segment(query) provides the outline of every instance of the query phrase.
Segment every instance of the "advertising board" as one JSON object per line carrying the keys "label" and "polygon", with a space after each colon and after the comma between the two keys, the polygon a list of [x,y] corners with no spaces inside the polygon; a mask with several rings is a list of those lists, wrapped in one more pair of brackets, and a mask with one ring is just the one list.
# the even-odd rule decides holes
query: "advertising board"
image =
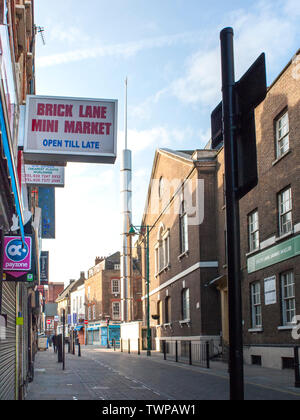
{"label": "advertising board", "polygon": [[101,163],[115,163],[117,148],[117,100],[56,97],[27,95],[25,127],[24,156],[25,161],[52,162],[66,162],[71,161]]}
{"label": "advertising board", "polygon": [[4,239],[3,272],[12,272],[16,271],[21,272],[26,272],[31,270],[31,244],[32,240],[30,236],[25,236],[25,242],[23,245],[22,238],[15,236],[5,236]]}
{"label": "advertising board", "polygon": [[34,165],[30,165],[26,164],[24,167],[23,179],[26,184],[34,185],[39,186],[64,187],[64,180],[65,168],[62,166],[52,166]]}

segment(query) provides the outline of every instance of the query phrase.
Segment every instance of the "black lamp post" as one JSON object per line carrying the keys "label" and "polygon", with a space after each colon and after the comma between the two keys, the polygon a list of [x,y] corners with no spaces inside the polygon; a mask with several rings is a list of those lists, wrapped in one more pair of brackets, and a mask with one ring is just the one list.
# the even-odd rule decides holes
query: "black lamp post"
{"label": "black lamp post", "polygon": [[138,233],[143,234],[145,237],[145,229],[146,231],[146,247],[145,245],[146,251],[146,274],[147,306],[147,356],[151,356],[151,340],[150,319],[150,308],[149,287],[149,230],[150,226],[149,225],[143,226],[137,226],[131,225],[129,230],[128,235],[134,236]]}

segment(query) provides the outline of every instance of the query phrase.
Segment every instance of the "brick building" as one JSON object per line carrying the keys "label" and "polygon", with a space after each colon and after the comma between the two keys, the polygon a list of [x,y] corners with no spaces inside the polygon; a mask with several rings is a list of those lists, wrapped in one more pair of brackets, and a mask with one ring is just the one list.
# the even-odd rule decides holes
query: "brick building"
{"label": "brick building", "polygon": [[[293,328],[297,327],[295,316],[300,313],[300,212],[299,208],[300,202],[300,146],[299,142],[300,122],[300,91],[296,65],[299,61],[299,50],[295,56],[282,71],[268,89],[267,97],[255,110],[257,141],[258,185],[240,200],[241,266],[244,348],[245,362],[259,364],[268,367],[284,368],[293,365],[293,346],[300,343],[292,337]],[[217,238],[219,270],[218,277],[210,283],[210,287],[215,287],[220,291],[222,315],[222,327],[224,350],[228,344],[227,267],[226,262],[226,228],[224,182],[224,154],[221,146],[216,158],[218,169],[216,176],[217,214]]]}
{"label": "brick building", "polygon": [[54,333],[57,329],[58,321],[56,317],[58,314],[58,305],[55,300],[58,298],[59,294],[63,292],[64,288],[64,283],[57,283],[49,282],[47,286],[44,286],[44,326],[45,331],[48,336]]}
{"label": "brick building", "polygon": [[[155,155],[145,210],[141,224],[150,226],[149,239],[149,279],[150,321],[152,333],[152,348],[161,349],[161,341],[190,340],[203,340],[212,339],[218,346],[221,327],[219,293],[213,288],[207,287],[208,282],[218,276],[218,268],[216,238],[216,198],[215,194],[216,150],[176,151],[165,149],[158,149]],[[142,261],[145,261],[145,244],[143,234],[139,239],[139,245],[142,250]],[[144,315],[147,311],[146,282],[143,282]],[[143,264],[143,278],[146,279],[146,268]]]}
{"label": "brick building", "polygon": [[[22,117],[27,94],[35,94],[35,43],[34,0],[0,0],[0,35],[1,55],[0,78],[0,238],[1,255],[3,250],[3,235],[10,235],[14,215],[18,217],[19,229],[13,234],[32,234],[33,246],[32,270],[33,282],[17,282],[7,274],[3,272],[3,265],[0,261],[0,372],[0,400],[20,400],[24,398],[28,382],[33,380],[33,366],[34,356],[37,349],[37,330],[40,323],[40,297],[34,288],[39,281],[38,261],[40,249],[39,244],[35,239],[35,227],[30,224],[23,225],[24,215],[29,206],[26,185],[21,183],[22,154],[22,148],[24,140],[24,131],[22,127]],[[17,317],[22,317],[22,326],[17,324]]]}
{"label": "brick building", "polygon": [[[258,185],[240,200],[241,267],[244,349],[245,362],[280,368],[293,366],[293,346],[299,343],[299,318],[295,318],[300,312],[300,145],[299,141],[300,123],[300,111],[299,66],[300,56],[298,52],[269,87],[266,98],[255,110],[257,138]],[[210,149],[210,142],[204,150],[188,151],[156,150],[142,224],[150,226],[149,250],[150,256],[150,290],[149,297],[152,336],[156,338],[156,349],[162,339],[177,340],[213,339],[217,343],[220,338],[225,359],[229,342],[228,322],[226,208],[225,191],[224,151],[221,143],[215,150]],[[144,313],[144,325],[146,322],[147,296],[145,286],[143,291]],[[146,278],[145,254],[143,256],[143,278]],[[145,248],[144,239],[142,234],[139,239],[140,248]],[[203,199],[197,201],[196,190]],[[195,223],[195,210],[199,216]],[[198,189],[194,186],[198,179]]]}
{"label": "brick building", "polygon": [[259,181],[257,187],[241,200],[241,264],[243,272],[244,338],[246,362],[259,363],[265,366],[283,368],[288,366],[293,357],[293,349],[289,347],[298,343],[292,336],[296,314],[300,315],[300,145],[299,141],[300,127],[300,74],[296,72],[296,65],[300,58],[300,49],[268,89],[267,97],[257,108],[255,113],[257,134],[258,173]]}
{"label": "brick building", "polygon": [[[118,252],[108,257],[96,257],[94,266],[88,270],[88,277],[85,281],[86,320],[88,320],[87,333],[87,344],[97,344],[106,345],[107,341],[107,322],[109,321],[109,328],[111,332],[110,339],[113,337],[113,331],[117,331],[117,327],[121,321],[121,307],[120,284],[120,253]],[[137,263],[133,260],[133,272],[131,284],[129,288],[130,302],[130,320],[142,320],[142,312],[141,297],[142,293],[141,276]],[[115,337],[119,337],[119,326]]]}
{"label": "brick building", "polygon": [[64,289],[64,283],[60,283],[56,282],[57,283],[51,282],[50,283],[49,281],[47,290],[45,292],[45,304],[55,302],[58,296]]}

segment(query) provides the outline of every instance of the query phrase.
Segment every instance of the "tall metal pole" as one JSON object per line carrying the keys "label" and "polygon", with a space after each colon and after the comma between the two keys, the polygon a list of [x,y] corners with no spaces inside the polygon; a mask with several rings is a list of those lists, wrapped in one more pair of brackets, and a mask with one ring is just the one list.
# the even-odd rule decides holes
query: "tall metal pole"
{"label": "tall metal pole", "polygon": [[243,352],[241,290],[240,261],[240,239],[239,216],[239,202],[236,196],[237,182],[237,174],[235,118],[235,100],[234,87],[235,83],[234,68],[233,35],[233,28],[225,28],[220,32],[221,46],[222,77],[223,115],[223,128],[224,144],[225,166],[226,190],[226,215],[227,223],[228,287],[229,329],[229,360],[230,382],[230,400],[244,400]]}
{"label": "tall metal pole", "polygon": [[127,79],[126,77],[125,86],[125,148],[122,152],[121,169],[121,192],[122,214],[122,240],[121,265],[121,316],[122,322],[126,322],[130,321],[130,311],[129,302],[130,288],[131,244],[131,237],[127,235],[131,224],[131,216],[132,212],[131,207],[131,202],[132,192],[131,188],[132,164],[131,150],[127,149]]}
{"label": "tall metal pole", "polygon": [[63,320],[63,327],[62,344],[62,352],[63,366],[63,370],[65,370],[65,309],[63,309],[63,316],[62,314]]}
{"label": "tall metal pole", "polygon": [[149,277],[150,279],[149,272],[149,227],[147,224],[146,229],[146,276],[147,296],[147,356],[151,356],[151,350],[150,352],[151,346],[151,340],[150,319],[150,306],[149,285]]}

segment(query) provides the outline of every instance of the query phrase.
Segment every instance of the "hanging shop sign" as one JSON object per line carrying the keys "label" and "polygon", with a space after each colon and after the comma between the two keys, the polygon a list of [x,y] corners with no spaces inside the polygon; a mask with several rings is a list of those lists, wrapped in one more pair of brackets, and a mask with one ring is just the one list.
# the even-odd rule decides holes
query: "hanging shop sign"
{"label": "hanging shop sign", "polygon": [[29,165],[24,165],[24,170],[23,177],[24,183],[33,185],[37,186],[60,187],[64,187],[64,180],[65,168],[62,166],[51,166],[33,165]]}
{"label": "hanging shop sign", "polygon": [[44,239],[55,239],[55,189],[46,187],[38,187],[38,202],[40,207],[42,211],[41,224],[41,237]]}
{"label": "hanging shop sign", "polygon": [[89,99],[28,95],[26,106],[24,157],[26,161],[45,162],[65,162],[69,161],[103,163],[114,163],[116,159],[117,147],[117,100],[101,99]]}
{"label": "hanging shop sign", "polygon": [[40,284],[43,285],[48,285],[49,279],[49,251],[41,251],[40,260]]}
{"label": "hanging shop sign", "polygon": [[7,273],[3,273],[3,281],[14,282],[23,282],[32,283],[34,280],[34,276],[32,272],[29,273],[25,272],[5,272]]}
{"label": "hanging shop sign", "polygon": [[13,236],[4,236],[4,244],[3,267],[3,272],[26,272],[31,270],[31,246],[32,240],[30,236],[25,236],[25,241],[23,244],[21,237]]}

